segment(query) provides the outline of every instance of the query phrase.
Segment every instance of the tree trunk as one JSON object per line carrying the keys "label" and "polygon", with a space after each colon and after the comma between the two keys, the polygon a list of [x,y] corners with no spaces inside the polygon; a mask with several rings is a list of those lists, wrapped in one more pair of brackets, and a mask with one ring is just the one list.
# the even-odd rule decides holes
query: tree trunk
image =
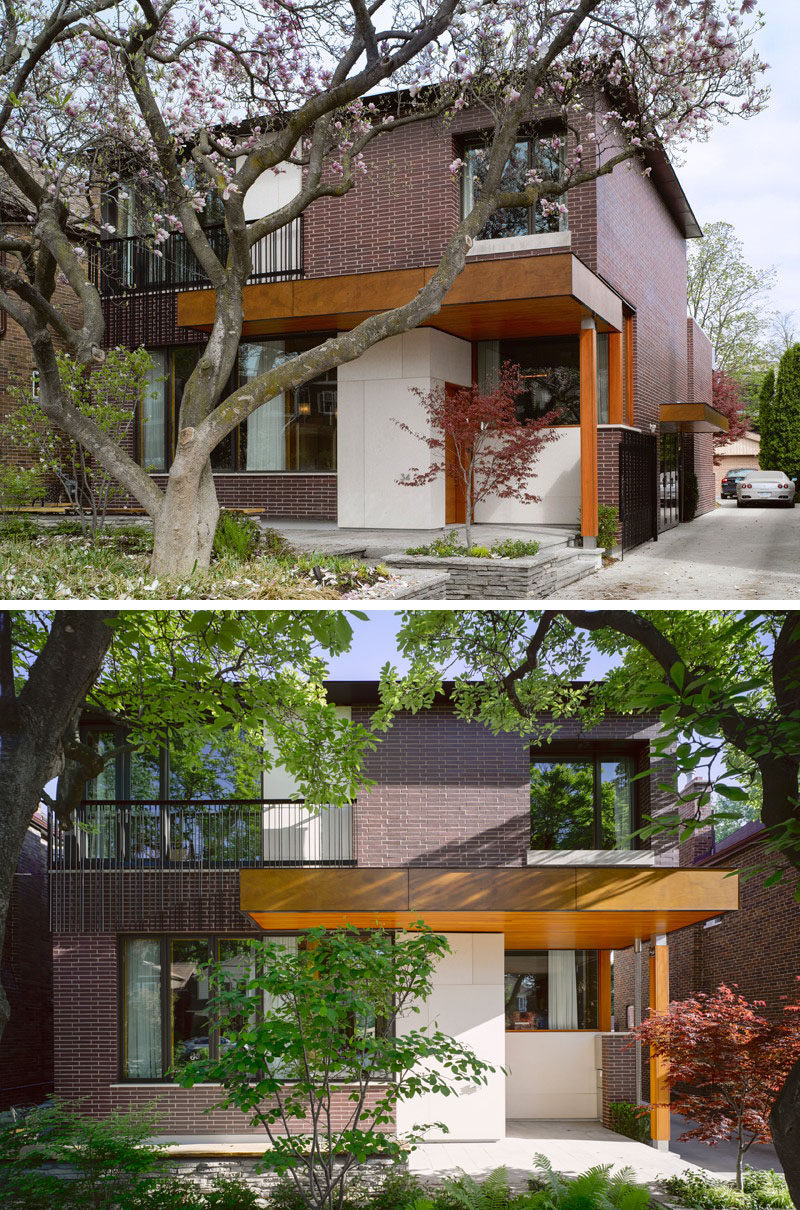
{"label": "tree trunk", "polygon": [[189,577],[194,571],[208,568],[219,514],[219,508],[209,460],[196,475],[191,467],[184,468],[179,452],[169,477],[163,503],[154,521],[154,544],[150,570],[153,575],[180,579]]}
{"label": "tree trunk", "polygon": [[738,1126],[737,1139],[737,1151],[735,1181],[735,1186],[738,1191],[743,1191],[743,1166],[744,1144],[742,1129],[742,1123],[740,1119]]}
{"label": "tree trunk", "polygon": [[770,1127],[774,1144],[784,1172],[794,1206],[800,1210],[800,1059],[791,1070],[778,1096],[770,1114]]}
{"label": "tree trunk", "polygon": [[[88,691],[98,675],[113,635],[108,621],[116,616],[117,610],[56,612],[47,639],[30,667],[27,679],[18,694],[9,673],[11,668],[13,613],[0,610],[0,827],[0,954],[2,950],[15,874],[30,820],[39,806],[44,785],[64,767],[64,737],[70,733]],[[0,988],[0,1038],[8,1020],[9,1006],[4,991]]]}

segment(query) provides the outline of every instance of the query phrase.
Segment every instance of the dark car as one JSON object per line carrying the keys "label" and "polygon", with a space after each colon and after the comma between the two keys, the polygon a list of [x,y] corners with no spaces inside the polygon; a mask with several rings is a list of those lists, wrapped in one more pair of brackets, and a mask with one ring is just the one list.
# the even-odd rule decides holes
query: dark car
{"label": "dark car", "polygon": [[737,495],[736,489],[737,481],[748,474],[754,468],[733,468],[726,473],[721,482],[721,499],[736,499]]}

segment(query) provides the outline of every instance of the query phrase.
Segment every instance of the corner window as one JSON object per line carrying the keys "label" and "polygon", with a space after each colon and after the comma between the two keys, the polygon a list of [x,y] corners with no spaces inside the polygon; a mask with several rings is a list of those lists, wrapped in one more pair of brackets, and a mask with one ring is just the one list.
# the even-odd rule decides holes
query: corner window
{"label": "corner window", "polygon": [[628,849],[633,847],[632,832],[634,828],[633,761],[629,755],[595,754],[546,759],[534,754],[531,765],[531,849]]}
{"label": "corner window", "polygon": [[538,951],[510,951],[505,954],[505,1017],[507,1030],[529,1032],[541,1030],[592,1030],[598,1028],[598,956],[595,950],[542,950]]}
{"label": "corner window", "polygon": [[481,390],[491,390],[498,377],[501,365],[508,360],[520,366],[524,382],[524,390],[517,399],[517,414],[520,421],[538,418],[553,410],[559,413],[559,425],[580,424],[580,395],[579,344],[577,335],[513,340],[478,341],[478,382]]}
{"label": "corner window", "polygon": [[[501,180],[503,190],[516,192],[524,190],[528,184],[528,174],[536,170],[547,181],[558,180],[563,158],[563,140],[558,134],[521,138],[515,145],[505,167]],[[557,213],[544,215],[540,202],[534,207],[507,208],[496,211],[489,219],[480,234],[479,239],[492,239],[565,230],[567,226],[566,214]],[[484,144],[476,143],[466,147],[463,156],[465,163],[462,176],[462,215],[466,216],[471,212],[479,195],[487,170],[489,150]]]}

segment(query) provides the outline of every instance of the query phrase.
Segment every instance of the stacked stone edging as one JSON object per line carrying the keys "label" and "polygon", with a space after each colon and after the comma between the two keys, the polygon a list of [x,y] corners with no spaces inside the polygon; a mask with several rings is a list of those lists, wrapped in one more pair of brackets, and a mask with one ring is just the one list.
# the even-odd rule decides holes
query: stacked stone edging
{"label": "stacked stone edging", "polygon": [[536,555],[513,559],[454,556],[447,558],[425,555],[390,555],[381,560],[393,570],[439,570],[447,573],[445,599],[540,599],[556,596],[563,587],[600,569],[603,552],[596,550],[585,550],[557,547],[540,552]]}

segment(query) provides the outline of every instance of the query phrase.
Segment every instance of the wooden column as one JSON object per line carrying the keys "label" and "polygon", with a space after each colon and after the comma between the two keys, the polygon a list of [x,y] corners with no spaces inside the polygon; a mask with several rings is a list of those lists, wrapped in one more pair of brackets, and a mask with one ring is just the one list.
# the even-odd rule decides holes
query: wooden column
{"label": "wooden column", "polygon": [[579,349],[580,379],[580,446],[581,468],[581,531],[585,546],[595,546],[598,530],[598,450],[597,427],[597,340],[594,319],[582,319]]}
{"label": "wooden column", "polygon": [[599,950],[598,955],[598,1028],[604,1032],[611,1032],[612,1006],[611,957],[611,950]]}
{"label": "wooden column", "polygon": [[[656,1058],[651,1051],[650,1064],[650,1101],[655,1107],[651,1112],[651,1135],[653,1146],[660,1150],[668,1150],[670,1135],[669,1091],[666,1080],[666,1059]],[[650,1012],[667,1013],[669,1006],[669,953],[665,934],[651,937],[649,965]]]}
{"label": "wooden column", "polygon": [[623,424],[623,344],[621,332],[610,332],[608,338],[608,344],[609,412],[608,420],[610,424]]}
{"label": "wooden column", "polygon": [[626,424],[634,426],[634,370],[633,347],[633,319],[632,315],[626,315],[623,321],[624,343],[624,367],[626,390]]}

